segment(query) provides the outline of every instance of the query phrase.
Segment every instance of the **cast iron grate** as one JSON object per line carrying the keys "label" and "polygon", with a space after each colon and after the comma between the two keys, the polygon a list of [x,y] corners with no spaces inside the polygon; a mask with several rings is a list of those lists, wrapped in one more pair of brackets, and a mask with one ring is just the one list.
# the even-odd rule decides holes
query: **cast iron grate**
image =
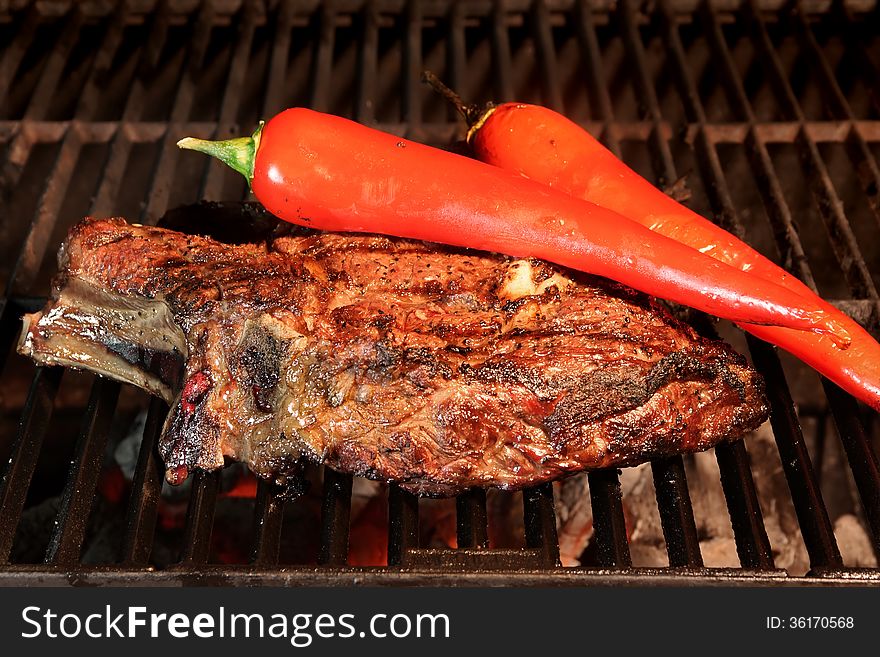
{"label": "cast iron grate", "polygon": [[[219,164],[180,160],[175,141],[188,134],[219,137],[236,134],[285,107],[300,104],[344,115],[433,144],[448,145],[459,129],[452,114],[418,82],[422,68],[431,68],[469,99],[536,101],[568,113],[660,185],[671,186],[693,164],[689,184],[703,208],[729,229],[772,251],[786,267],[876,332],[880,323],[878,230],[880,221],[880,38],[871,30],[880,12],[876,1],[799,4],[659,0],[646,7],[634,0],[473,2],[365,0],[251,2],[159,0],[155,2],[46,2],[0,12],[0,217],[0,286],[0,372],[11,377],[20,313],[41,308],[54,264],[51,255],[69,225],[84,214],[118,214],[153,224],[171,207],[200,199],[239,201],[246,193],[243,183]],[[487,551],[486,494],[480,490],[460,496],[456,502],[458,550],[428,550],[418,546],[419,501],[393,486],[388,493],[388,568],[347,568],[352,478],[324,471],[318,568],[279,565],[285,501],[261,483],[256,496],[251,563],[242,567],[208,563],[220,477],[215,473],[194,475],[178,564],[158,571],[150,565],[163,474],[155,445],[166,409],[162,401],[150,401],[117,564],[83,565],[81,553],[110,428],[124,386],[94,377],[43,565],[10,563],[10,556],[65,373],[55,368],[35,368],[0,485],[0,580],[7,582],[141,583],[145,581],[216,583],[685,583],[784,583],[877,581],[880,570],[845,568],[782,365],[774,349],[749,338],[752,360],[767,381],[774,435],[812,568],[807,578],[791,578],[776,567],[743,441],[715,449],[742,569],[705,569],[682,458],[651,463],[670,569],[632,568],[617,470],[589,474],[598,568],[560,568],[552,486],[539,486],[523,494],[526,550]],[[871,438],[877,416],[824,380],[824,397],[806,400],[813,409],[830,409],[847,457],[875,552],[880,555],[880,471]],[[725,169],[732,151],[748,163],[758,187],[754,205],[743,206]],[[811,195],[791,193],[801,181]],[[841,165],[854,174],[842,181]]]}

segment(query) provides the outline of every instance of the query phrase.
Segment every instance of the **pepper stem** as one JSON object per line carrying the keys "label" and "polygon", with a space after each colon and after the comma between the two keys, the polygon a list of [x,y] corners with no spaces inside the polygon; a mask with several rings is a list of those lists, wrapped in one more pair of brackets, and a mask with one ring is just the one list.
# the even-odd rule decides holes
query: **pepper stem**
{"label": "pepper stem", "polygon": [[422,73],[421,80],[442,96],[451,104],[467,123],[469,128],[478,122],[488,108],[481,108],[475,104],[466,104],[458,93],[457,93],[444,84],[433,72],[426,70]]}
{"label": "pepper stem", "polygon": [[244,176],[250,187],[254,172],[254,163],[264,123],[262,120],[253,134],[249,137],[245,137],[216,141],[205,140],[189,137],[184,138],[177,142],[178,147],[205,153],[220,160]]}

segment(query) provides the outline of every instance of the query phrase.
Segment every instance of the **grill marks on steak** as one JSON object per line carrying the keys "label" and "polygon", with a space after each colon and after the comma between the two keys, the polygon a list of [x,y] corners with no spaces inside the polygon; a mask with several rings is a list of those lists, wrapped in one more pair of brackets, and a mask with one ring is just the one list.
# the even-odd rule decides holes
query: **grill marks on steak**
{"label": "grill marks on steak", "polygon": [[[81,366],[129,381],[165,397],[172,407],[160,444],[169,480],[181,481],[192,468],[221,468],[225,457],[244,461],[260,476],[282,480],[305,458],[348,472],[401,483],[406,489],[423,494],[453,494],[472,486],[523,487],[583,469],[634,464],[652,457],[705,449],[757,427],[768,416],[762,382],[741,357],[721,342],[704,339],[645,297],[616,284],[549,265],[383,237],[298,232],[270,240],[268,244],[232,246],[167,230],[128,225],[123,220],[87,220],[74,228],[64,249],[52,301],[43,312],[27,317],[20,350],[41,362]],[[163,379],[139,357],[122,356],[121,344],[166,365]],[[181,374],[169,382],[167,362],[179,362]]]}

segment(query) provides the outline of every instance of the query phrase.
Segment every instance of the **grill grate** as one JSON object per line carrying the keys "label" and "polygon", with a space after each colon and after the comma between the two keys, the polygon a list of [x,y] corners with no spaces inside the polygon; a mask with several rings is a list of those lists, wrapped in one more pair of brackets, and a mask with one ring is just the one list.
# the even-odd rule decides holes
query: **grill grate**
{"label": "grill grate", "polygon": [[[880,322],[878,227],[880,223],[880,39],[868,26],[878,21],[877,2],[804,3],[782,10],[778,3],[659,1],[646,8],[635,0],[470,2],[374,0],[248,2],[162,0],[152,3],[53,2],[0,14],[0,217],[0,371],[6,379],[25,366],[11,354],[23,313],[40,308],[54,266],[50,255],[71,223],[84,214],[120,214],[154,224],[168,208],[198,199],[242,200],[244,183],[218,163],[178,159],[177,139],[189,134],[223,139],[288,106],[303,104],[444,146],[459,132],[453,114],[417,82],[423,66],[432,68],[470,99],[536,101],[571,115],[659,185],[670,186],[686,173],[696,204],[733,232],[779,255],[779,262],[876,333]],[[143,582],[243,583],[543,583],[756,583],[877,581],[880,570],[845,568],[801,423],[808,409],[830,410],[850,466],[875,552],[880,556],[880,471],[872,438],[877,417],[826,380],[796,405],[776,350],[749,337],[747,343],[755,366],[767,380],[774,436],[812,569],[806,578],[789,578],[775,567],[745,444],[739,442],[715,450],[742,569],[705,569],[682,457],[653,461],[653,481],[671,569],[633,568],[617,470],[589,473],[598,569],[560,567],[552,485],[540,486],[523,493],[525,550],[489,550],[486,493],[474,490],[456,499],[458,551],[419,548],[419,500],[392,485],[388,500],[388,568],[347,568],[353,479],[325,469],[316,568],[279,567],[286,505],[266,483],[258,485],[250,566],[229,567],[209,563],[220,473],[197,473],[193,478],[178,564],[157,572],[150,567],[163,472],[155,447],[167,406],[150,400],[117,565],[88,566],[81,559],[89,516],[112,423],[128,387],[94,377],[44,565],[10,563],[17,529],[66,377],[60,369],[36,367],[23,408],[6,409],[20,418],[0,487],[0,581]],[[748,164],[759,190],[749,206],[727,169],[736,158]],[[798,194],[799,180],[812,191],[807,201]]]}

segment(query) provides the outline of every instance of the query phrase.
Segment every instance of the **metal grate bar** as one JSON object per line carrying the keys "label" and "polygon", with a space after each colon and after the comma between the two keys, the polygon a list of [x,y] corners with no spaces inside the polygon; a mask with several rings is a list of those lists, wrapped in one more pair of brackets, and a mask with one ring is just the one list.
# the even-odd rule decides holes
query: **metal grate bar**
{"label": "metal grate bar", "polygon": [[127,525],[122,552],[122,563],[135,566],[147,564],[151,554],[159,501],[163,480],[163,467],[157,452],[157,444],[168,409],[164,401],[158,398],[152,398],[150,402],[132,485],[127,514]]}
{"label": "metal grate bar", "polygon": [[733,443],[723,443],[715,447],[715,453],[721,475],[721,481],[727,504],[741,565],[745,568],[758,569],[771,569],[775,567],[772,550],[763,520],[763,516],[751,472],[749,460],[744,441],[740,440]]}
{"label": "metal grate bar", "polygon": [[[756,122],[753,126],[746,122],[735,122],[705,125],[706,133],[713,143],[742,145],[752,128],[764,144],[796,144],[801,124],[786,121],[781,122]],[[109,143],[120,130],[128,131],[130,140],[136,143],[155,142],[164,135],[167,123],[160,121],[124,121],[109,120],[81,123],[77,126],[82,143],[99,144]],[[802,127],[816,143],[841,143],[846,140],[848,123],[844,121],[806,121]],[[620,139],[644,141],[649,138],[653,125],[642,121],[610,120],[606,125]],[[40,142],[60,141],[71,123],[67,121],[42,121],[28,124],[28,131]],[[427,139],[434,140],[448,139],[454,129],[448,122],[423,122],[422,129]],[[689,126],[684,131],[664,119],[658,126],[659,135],[668,141],[683,132],[686,139],[692,138],[699,126]],[[880,141],[880,121],[856,121],[856,129],[871,142]],[[176,125],[177,132],[208,131],[216,130],[217,121],[185,121]],[[388,132],[400,132],[406,129],[407,123],[382,121],[372,124],[378,129]],[[19,130],[19,121],[0,121],[0,139]],[[594,133],[606,127],[605,122],[591,121],[574,121],[583,128]]]}
{"label": "metal grate bar", "polygon": [[[739,442],[734,445],[724,444],[717,446],[715,451],[741,564],[745,567],[774,568],[771,549],[762,516],[744,445]],[[667,0],[663,0],[660,5],[661,16],[664,24],[664,38],[674,66],[673,71],[678,82],[680,94],[689,120],[698,122],[699,126],[695,147],[703,176],[707,180],[710,199],[725,228],[740,236],[744,235],[744,229],[737,215],[721,166],[717,151],[705,132],[706,115],[685,59],[684,52],[674,15]],[[714,329],[707,322],[708,327],[717,339]]]}
{"label": "metal grate bar", "polygon": [[816,426],[814,434],[814,439],[815,443],[813,451],[816,457],[814,467],[816,472],[817,480],[821,486],[823,482],[823,474],[825,462],[828,427],[828,412],[819,412],[816,416]]}
{"label": "metal grate bar", "polygon": [[164,135],[161,140],[160,153],[154,170],[147,201],[141,216],[142,223],[153,224],[163,215],[167,207],[178,158],[178,149],[175,144],[182,136],[179,125],[188,119],[194,99],[196,82],[203,68],[212,30],[213,3],[207,2],[202,5],[197,19],[190,45],[182,50],[186,52],[185,58],[181,60],[177,89],[169,121],[165,127]]}
{"label": "metal grate bar", "polygon": [[[256,25],[258,10],[262,5],[258,3],[246,3],[242,10],[243,14],[238,33],[237,41],[231,56],[231,62],[221,104],[217,129],[213,136],[214,139],[224,139],[237,136],[238,125],[236,121],[238,110],[242,96],[242,89],[250,68],[250,56]],[[207,160],[208,171],[200,198],[217,200],[222,199],[225,179],[230,170],[227,166],[213,158]]]}
{"label": "metal grate bar", "polygon": [[[812,187],[832,242],[832,246],[849,284],[857,295],[866,294],[873,299],[878,300],[876,289],[839,198],[816,145],[805,130],[801,130],[798,140],[802,159],[805,160],[814,183]],[[857,404],[824,378],[823,382],[841,438],[844,444],[874,538],[875,545],[880,544],[877,531],[880,527],[880,479],[876,457],[866,439],[857,415],[852,414]],[[761,49],[772,63],[771,72],[784,98],[781,102],[796,120],[803,121],[804,117],[791,88],[762,19],[755,7],[751,5],[751,18],[757,31]],[[820,53],[816,52],[817,56],[827,71],[827,65]],[[803,38],[816,44],[810,35]],[[816,68],[821,71],[824,67],[820,65]]]}
{"label": "metal grate bar", "polygon": [[880,469],[876,455],[860,419],[858,406],[854,398],[826,379],[823,379],[823,386],[833,409],[833,414],[838,433],[845,450],[863,506],[867,523],[871,533],[875,554],[880,555]]}
{"label": "metal grate bar", "polygon": [[[801,430],[776,352],[769,346],[749,336],[748,344],[756,367],[769,383],[768,396],[771,406],[771,423],[803,536],[813,567],[841,567],[842,561],[815,474],[805,447]],[[756,178],[773,224],[775,237],[784,261],[803,280],[815,290],[816,286],[780,185],[765,145],[754,126],[748,133],[746,144],[754,167],[758,173]],[[704,7],[710,44],[722,66],[723,80],[731,101],[753,127],[755,123],[755,117],[741,82],[737,76],[717,18],[708,2]]]}
{"label": "metal grate bar", "polygon": [[359,72],[357,84],[357,99],[355,107],[355,121],[368,124],[375,120],[375,114],[377,98],[377,82],[379,35],[379,19],[378,10],[375,0],[369,0],[365,5],[362,13],[363,29],[360,43],[361,47],[359,53]]}
{"label": "metal grate bar", "polygon": [[[353,477],[324,466],[319,553],[317,559],[320,565],[342,566],[348,563],[351,502]],[[378,11],[375,2],[370,1],[363,9],[364,30],[359,64],[362,77],[358,82],[355,104],[355,112],[358,120],[372,121],[375,115],[376,91],[376,78],[378,62]],[[311,94],[311,106],[318,111],[326,111],[329,91],[327,85],[331,78],[336,24],[335,3],[331,1],[323,5],[320,21],[320,34],[317,53],[313,62],[313,76]],[[391,528],[389,523],[389,564],[391,564]],[[404,555],[402,550],[397,556],[398,560]],[[389,515],[392,504],[389,498]]]}
{"label": "metal grate bar", "polygon": [[685,61],[683,47],[672,15],[666,15],[666,36],[675,64],[674,72],[678,81],[688,119],[698,123],[698,128],[694,138],[694,151],[702,174],[708,183],[705,188],[715,214],[714,221],[727,230],[740,238],[745,237],[745,229],[736,211],[713,137],[709,133],[705,112],[696,92],[696,86]]}
{"label": "metal grate bar", "polygon": [[622,493],[618,470],[605,469],[589,472],[588,478],[590,489],[594,531],[598,550],[598,565],[605,567],[618,567],[625,568],[631,566],[631,557],[628,543],[625,518],[622,503]]}
{"label": "metal grate bar", "polygon": [[[91,213],[101,215],[111,215],[117,206],[116,201],[132,145],[130,134],[131,126],[141,115],[146,93],[144,78],[149,77],[158,63],[158,58],[167,38],[170,16],[166,2],[161,2],[157,10],[146,43],[139,53],[138,72],[128,93],[121,120],[113,134],[107,160],[102,172],[102,178],[92,204]],[[180,51],[176,67],[182,66],[183,51]]]}
{"label": "metal grate bar", "polygon": [[123,40],[125,26],[128,20],[127,6],[121,2],[109,23],[103,41],[91,63],[88,77],[80,93],[80,97],[74,115],[74,121],[90,121],[95,114],[99,106],[104,84],[109,71],[113,68],[114,60]]}
{"label": "metal grate bar", "polygon": [[670,567],[702,567],[703,564],[696,527],[689,495],[684,464],[680,455],[671,458],[653,460],[651,464],[662,528],[666,543]]}
{"label": "metal grate bar", "polygon": [[868,203],[879,226],[880,226],[880,168],[877,161],[874,157],[870,148],[861,131],[857,129],[854,122],[853,126],[848,135],[846,144],[849,155],[855,165],[855,170],[863,191],[868,199]]}
{"label": "metal grate bar", "polygon": [[[847,43],[856,65],[861,71],[861,80],[870,88],[869,97],[875,110],[880,113],[880,68],[867,52],[869,48],[868,42],[875,32],[869,19],[865,21],[865,26],[860,22],[854,19],[852,9],[844,2],[834,2],[831,10],[836,12],[839,20],[839,32],[847,36]],[[878,3],[875,7],[875,20],[876,16]]]}
{"label": "metal grate bar", "polygon": [[126,17],[125,12],[121,10],[116,15],[106,31],[104,39],[93,61],[88,79],[80,97],[72,125],[66,132],[57,158],[39,202],[37,212],[31,223],[17,262],[11,275],[9,287],[13,295],[30,290],[46,254],[47,249],[79,157],[82,141],[77,123],[90,120],[98,106],[101,90],[98,80],[111,66],[115,55],[122,41]]}
{"label": "metal grate bar", "polygon": [[251,563],[260,566],[267,566],[276,565],[279,560],[285,502],[284,498],[278,495],[269,482],[259,479],[255,503],[254,526],[254,534],[255,538],[251,556]]}
{"label": "metal grate bar", "polygon": [[283,0],[274,23],[273,36],[265,96],[262,107],[262,118],[267,119],[273,116],[285,108],[285,93],[284,89],[286,81],[287,65],[292,38],[291,34],[295,15],[295,4],[293,0]]}
{"label": "metal grate bar", "polygon": [[[24,120],[28,122],[43,120],[50,106],[50,99],[56,89],[70,53],[76,42],[82,23],[83,16],[78,10],[74,10],[68,20],[62,35],[56,43],[44,66],[38,83],[24,114]],[[34,141],[33,137],[28,131],[19,130],[8,149],[2,169],[2,177],[8,189],[12,189],[17,185],[31,151]]]}
{"label": "metal grate bar", "polygon": [[[38,9],[43,16],[54,17],[78,5],[89,19],[98,19],[112,12],[115,3],[98,0],[88,0],[82,3],[75,0],[53,0],[49,2],[36,2]],[[218,20],[227,24],[232,21],[242,3],[225,0],[212,0],[217,6]],[[424,0],[425,15],[434,18],[442,17],[451,4],[459,0]],[[876,0],[844,0],[845,5],[864,14],[870,19],[876,11]],[[365,0],[336,0],[337,12],[350,15],[362,9]],[[194,0],[174,0],[171,7],[178,18],[188,16],[193,10]],[[135,21],[152,12],[155,2],[131,2],[135,12]],[[6,20],[23,6],[24,2],[17,0],[13,2],[6,2],[0,9],[0,18]],[[829,10],[828,3],[820,0],[804,0],[805,9],[811,13],[823,13]],[[508,0],[509,10],[521,15],[529,10],[533,0]],[[490,0],[471,1],[473,15],[483,16],[490,12],[492,4]],[[383,0],[381,4],[383,12],[391,13],[400,11],[404,4],[403,0]],[[695,3],[691,0],[673,0],[675,10],[686,14],[693,10]],[[763,11],[776,12],[781,6],[778,0],[759,0],[758,5]],[[304,11],[313,11],[321,5],[324,0],[296,0]],[[572,0],[552,0],[549,4],[555,11],[566,11],[572,6]],[[726,11],[732,11],[737,3],[723,1],[716,4]],[[610,3],[597,0],[594,4],[597,11],[606,11]],[[277,0],[265,3],[273,7]]]}
{"label": "metal grate bar", "polygon": [[493,3],[492,20],[492,46],[493,60],[495,64],[494,71],[496,79],[495,95],[500,103],[514,100],[513,78],[512,74],[513,70],[508,32],[506,0],[497,0]]}
{"label": "metal grate bar", "polygon": [[474,488],[458,496],[456,502],[457,548],[488,548],[488,520],[486,502],[486,490],[478,488]]}
{"label": "metal grate bar", "polygon": [[564,110],[559,70],[550,21],[549,11],[546,4],[543,0],[537,0],[532,8],[533,26],[538,49],[541,78],[544,84],[544,104],[554,110],[560,112]]}
{"label": "metal grate bar", "polygon": [[84,16],[77,6],[70,14],[63,33],[49,53],[38,84],[30,100],[24,115],[25,120],[37,121],[45,118],[47,112],[52,105],[50,101],[56,90],[62,75],[68,63],[69,57],[79,37],[84,18]]}
{"label": "metal grate bar", "polygon": [[798,6],[795,21],[795,27],[802,42],[814,65],[813,70],[823,88],[823,97],[830,113],[851,123],[847,138],[848,153],[855,164],[855,168],[876,220],[880,225],[880,169],[864,137],[855,127],[855,117],[830,65],[824,56],[808,23],[802,7]]}
{"label": "metal grate bar", "polygon": [[[352,477],[324,467],[324,487],[321,505],[321,532],[318,563],[324,565],[345,565],[348,561],[348,543],[350,526]],[[318,111],[327,111],[328,86],[332,73],[336,18],[335,6],[332,1],[322,5],[320,34],[317,51],[313,65],[313,77],[311,95],[311,106]],[[379,22],[378,9],[373,5],[364,7],[364,43],[359,54],[361,69],[368,69],[368,79],[360,81],[355,111],[366,111],[367,116],[375,116],[376,72],[378,64],[379,34]],[[408,523],[412,519],[403,508],[398,508],[398,498],[389,490],[388,563],[400,563],[409,544]],[[415,521],[418,532],[418,501],[416,501]],[[400,529],[395,539],[391,535]],[[392,560],[392,542],[395,546]],[[418,535],[414,546],[418,547]]]}
{"label": "metal grate bar", "polygon": [[540,551],[543,567],[550,568],[561,565],[557,533],[552,481],[523,490],[524,520],[526,545],[530,548],[534,548]]}
{"label": "metal grate bar", "polygon": [[[432,565],[402,569],[372,568],[357,569],[289,568],[279,569],[229,565],[214,565],[203,567],[185,567],[146,573],[142,570],[115,566],[101,569],[84,566],[74,576],[59,570],[47,572],[24,566],[14,568],[0,573],[0,586],[26,586],[35,583],[67,587],[73,578],[80,585],[103,586],[123,586],[147,579],[151,584],[172,587],[197,583],[239,587],[280,586],[291,587],[293,594],[308,595],[304,587],[319,586],[337,588],[339,597],[346,596],[342,587],[371,586],[447,587],[451,586],[514,587],[540,586],[547,587],[636,587],[673,586],[692,589],[698,586],[722,586],[730,589],[743,587],[775,589],[809,586],[838,587],[876,587],[879,581],[876,569],[857,569],[821,576],[789,577],[779,572],[754,573],[735,569],[720,568],[706,569],[696,573],[658,568],[634,568],[622,573],[575,568],[537,571],[526,566],[478,571],[468,570],[447,562],[439,567]],[[501,558],[514,560],[514,550],[502,550]],[[449,550],[453,556],[459,551]]]}
{"label": "metal grate bar", "polygon": [[328,85],[332,79],[332,69],[335,38],[336,11],[334,1],[330,0],[323,4],[320,16],[320,31],[317,49],[314,59],[312,73],[311,106],[314,110],[326,112],[329,108],[329,94]]}
{"label": "metal grate bar", "polygon": [[661,128],[663,117],[653,84],[649,78],[647,57],[641,39],[634,7],[631,0],[621,0],[618,6],[618,16],[628,59],[642,112],[651,123],[652,127],[648,140],[653,160],[653,168],[659,174],[657,182],[661,188],[674,182],[677,178],[675,167],[666,137],[662,133]]}
{"label": "metal grate bar", "polygon": [[42,444],[50,423],[55,399],[63,373],[63,368],[37,367],[23,411],[17,437],[12,449],[12,455],[0,480],[0,516],[3,520],[0,524],[0,564],[8,563],[16,531],[32,476],[37,462]]}
{"label": "metal grate bar", "polygon": [[[447,47],[447,75],[451,89],[456,89],[463,93],[466,80],[465,70],[466,62],[465,11],[463,3],[457,2],[450,7],[448,22]],[[457,112],[453,106],[448,103],[447,110],[447,117],[452,123],[458,120]]]}
{"label": "metal grate bar", "polygon": [[[459,547],[485,547],[488,543],[485,491],[472,491],[457,498],[457,527]],[[502,89],[502,95],[508,98],[513,97],[510,52],[505,13],[503,3],[498,3],[495,8],[494,17],[493,43],[499,81]],[[452,47],[449,57],[453,84],[463,78],[462,71],[464,63],[464,21],[462,9],[456,8],[451,10],[450,27],[452,32],[459,35]],[[535,525],[532,529],[533,537],[543,548],[545,540],[551,540],[554,545],[548,548],[551,552],[555,549],[554,565],[558,558],[558,546],[555,535],[555,515],[554,513],[552,538],[535,538],[539,533],[543,536],[546,532]],[[542,505],[527,505],[527,517],[530,509],[534,511],[533,516],[536,521],[547,509]],[[410,79],[417,79],[419,71],[415,70],[410,73]],[[551,488],[550,509],[552,513],[552,490]],[[389,563],[395,563],[394,559],[390,556]],[[392,526],[396,522],[392,514]],[[408,38],[407,44],[411,43],[412,39]],[[390,541],[390,554],[392,549]]]}
{"label": "metal grate bar", "polygon": [[120,390],[120,383],[96,376],[85,413],[83,425],[75,449],[75,455],[71,464],[54,529],[46,552],[45,563],[74,566],[79,560],[82,546],[104,457],[104,451]]}
{"label": "metal grate bar", "polygon": [[414,134],[418,132],[422,121],[421,95],[423,86],[420,82],[421,73],[423,69],[422,58],[422,3],[418,0],[408,0],[406,12],[406,26],[404,38],[404,63],[401,69],[404,78],[402,82],[403,97],[402,110],[403,120],[409,124],[409,131]]}
{"label": "metal grate bar", "polygon": [[353,479],[351,475],[340,473],[326,466],[323,470],[324,476],[321,522],[320,551],[318,559],[318,564],[329,565],[345,565],[348,559],[352,483]]}
{"label": "metal grate bar", "polygon": [[[705,185],[707,195],[714,212],[714,221],[719,225],[739,238],[746,238],[746,230],[740,219],[732,198],[718,153],[717,146],[708,133],[705,125],[701,124],[694,140],[694,149],[697,161],[704,178],[709,184]],[[698,108],[702,113],[702,107]]]}
{"label": "metal grate bar", "polygon": [[[855,236],[843,210],[843,204],[837,193],[815,142],[806,130],[801,127],[796,140],[802,162],[812,182],[810,189],[814,195],[819,212],[825,223],[834,253],[849,285],[857,296],[867,296],[875,300],[880,299]],[[749,0],[747,16],[754,30],[758,49],[765,57],[769,64],[768,71],[774,83],[772,86],[783,109],[790,117],[802,124],[805,119],[759,12],[754,5],[754,0]]]}
{"label": "metal grate bar", "polygon": [[746,144],[750,161],[757,174],[755,178],[770,219],[776,243],[779,250],[783,267],[793,273],[815,292],[816,282],[812,272],[792,214],[778,178],[766,144],[759,131],[752,129],[746,137]]}
{"label": "metal grate bar", "polygon": [[25,17],[15,30],[15,37],[7,46],[0,61],[0,100],[0,117],[9,115],[6,105],[9,89],[24,55],[33,42],[39,19],[39,13],[35,6],[31,6]]}
{"label": "metal grate bar", "polygon": [[10,295],[22,294],[30,291],[47,251],[52,232],[74,171],[82,144],[77,129],[72,126],[65,134],[55,166],[49,177],[43,193],[39,201],[37,211],[30,224],[29,229],[10,277],[8,288]]}
{"label": "metal grate bar", "polygon": [[216,502],[221,472],[197,470],[193,476],[191,493],[187,516],[180,562],[187,565],[192,564],[206,564],[210,555],[211,539]]}
{"label": "metal grate bar", "polygon": [[750,161],[756,172],[755,179],[766,207],[783,266],[793,273],[816,292],[816,285],[800,238],[764,140],[756,128],[757,120],[735,66],[720,26],[720,21],[711,3],[703,3],[704,25],[708,40],[720,67],[721,77],[729,102],[740,116],[746,120],[749,126],[744,140]]}
{"label": "metal grate bar", "polygon": [[145,51],[140,72],[145,77],[149,77],[155,74],[167,39],[168,31],[170,26],[173,0],[158,0],[153,10],[148,17],[151,29],[145,45]]}
{"label": "metal grate bar", "polygon": [[[683,464],[680,459],[661,459],[652,463],[652,467],[661,519],[671,566],[702,566],[702,560],[693,512],[687,488]],[[669,144],[660,129],[662,115],[654,87],[648,76],[648,65],[640,35],[634,8],[630,0],[622,0],[618,7],[619,19],[637,93],[647,117],[653,125],[649,138],[655,170],[659,173],[658,179],[660,186],[674,182],[677,178]]]}
{"label": "metal grate bar", "polygon": [[676,16],[668,0],[659,0],[658,9],[662,24],[663,37],[674,65],[672,71],[678,85],[678,90],[681,97],[687,120],[694,123],[699,123],[702,129],[708,122],[697,88],[686,61],[683,45],[679,34]]}
{"label": "metal grate bar", "polygon": [[830,521],[812,465],[811,461],[778,357],[773,348],[749,335],[747,339],[755,363],[767,382],[767,396],[771,406],[771,423],[803,537],[813,568],[840,568],[843,564]]}
{"label": "metal grate bar", "polygon": [[[599,565],[625,567],[631,564],[620,485],[616,471],[597,471],[588,475],[595,532],[598,549]],[[621,155],[620,144],[616,133],[611,127],[614,117],[608,86],[601,62],[601,55],[591,6],[587,0],[580,0],[576,6],[576,25],[577,35],[589,73],[587,82],[595,105],[592,109],[594,117],[603,120],[603,142],[617,157]]]}
{"label": "metal grate bar", "polygon": [[388,537],[388,565],[403,565],[407,550],[417,548],[419,544],[419,520],[418,497],[405,491],[393,483],[389,488],[389,503],[388,508],[389,514]]}
{"label": "metal grate bar", "polygon": [[589,72],[587,83],[595,105],[592,109],[594,117],[603,121],[603,130],[602,141],[617,157],[621,158],[621,151],[618,134],[612,127],[614,116],[613,107],[602,63],[601,53],[595,27],[592,9],[588,0],[580,0],[576,6],[577,14],[577,33]]}

